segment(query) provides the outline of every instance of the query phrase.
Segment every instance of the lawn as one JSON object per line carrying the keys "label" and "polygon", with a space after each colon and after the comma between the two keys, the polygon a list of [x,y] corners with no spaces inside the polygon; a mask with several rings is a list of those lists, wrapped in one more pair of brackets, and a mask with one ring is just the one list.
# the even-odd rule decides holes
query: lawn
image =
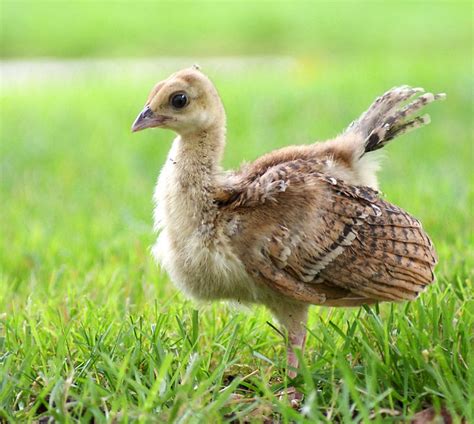
{"label": "lawn", "polygon": [[[184,54],[203,56],[253,53],[292,56],[286,66],[244,64],[235,69],[201,59],[201,64],[218,86],[228,113],[228,145],[223,165],[232,167],[277,147],[295,143],[308,143],[336,135],[379,94],[394,85],[406,83],[448,93],[447,101],[429,107],[432,125],[396,140],[386,148],[380,184],[386,198],[417,216],[433,239],[440,258],[436,283],[415,302],[358,309],[312,308],[306,352],[296,385],[306,395],[301,410],[294,410],[274,395],[290,383],[285,376],[285,342],[264,308],[239,309],[227,304],[199,305],[185,299],[151,260],[149,249],[154,240],[151,215],[153,186],[174,135],[160,130],[130,134],[130,126],[154,82],[168,75],[168,69],[148,67],[140,73],[109,74],[95,71],[13,85],[5,76],[1,89],[0,207],[0,421],[25,422],[51,418],[60,422],[227,422],[277,420],[284,422],[399,422],[430,406],[447,408],[458,423],[462,417],[474,422],[474,279],[472,100],[470,65],[472,27],[468,22],[469,7],[460,3],[388,6],[390,16],[406,16],[408,32],[376,19],[381,6],[367,16],[373,32],[362,21],[364,12],[353,5],[343,8],[335,21],[348,26],[339,32],[323,18],[332,8],[325,2],[322,15],[306,4],[307,17],[288,13],[289,4],[271,8],[258,33],[238,32],[249,12],[235,5],[235,21],[228,18],[216,26],[222,44],[214,45],[208,32],[195,41],[189,29],[178,37],[184,47],[173,52],[168,31],[175,31],[176,11],[168,21],[159,16],[154,45],[132,17],[126,20],[123,2],[109,16],[134,28],[141,51],[133,54],[133,35],[124,46],[114,39],[112,23],[85,31],[81,25],[93,25],[105,3],[86,19],[84,3],[74,2],[78,19],[70,24],[79,33],[60,39],[60,17],[72,11],[57,7],[56,16],[35,41],[35,29],[48,14],[49,3],[31,14],[22,14],[17,3],[3,3],[2,57],[6,58],[41,56],[130,56]],[[321,42],[311,51],[310,37],[332,43]],[[308,29],[300,24],[316,21],[322,25]],[[183,26],[198,14],[187,11]],[[264,34],[278,34],[272,45]],[[225,40],[231,40],[231,52],[224,51]],[[204,28],[212,24],[206,13]],[[213,8],[216,17],[224,9]]]}

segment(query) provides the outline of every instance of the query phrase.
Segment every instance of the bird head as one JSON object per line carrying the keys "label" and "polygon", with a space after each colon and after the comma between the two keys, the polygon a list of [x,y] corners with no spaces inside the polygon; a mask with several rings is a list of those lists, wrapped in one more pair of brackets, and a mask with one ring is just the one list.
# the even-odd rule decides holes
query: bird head
{"label": "bird head", "polygon": [[157,83],[150,93],[144,108],[137,117],[132,126],[133,132],[156,127],[170,129],[181,135],[208,130],[210,128],[217,125],[224,125],[225,115],[221,100],[213,84],[197,67],[193,66],[175,73],[165,80]]}

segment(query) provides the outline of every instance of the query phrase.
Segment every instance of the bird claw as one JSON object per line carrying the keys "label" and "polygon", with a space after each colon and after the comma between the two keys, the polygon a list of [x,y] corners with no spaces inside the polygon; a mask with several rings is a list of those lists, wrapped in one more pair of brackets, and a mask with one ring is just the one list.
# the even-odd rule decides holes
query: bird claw
{"label": "bird claw", "polygon": [[303,393],[299,392],[295,387],[292,386],[280,391],[275,395],[277,396],[279,401],[283,401],[288,400],[290,404],[290,406],[294,409],[299,409],[301,405],[301,403],[303,399]]}

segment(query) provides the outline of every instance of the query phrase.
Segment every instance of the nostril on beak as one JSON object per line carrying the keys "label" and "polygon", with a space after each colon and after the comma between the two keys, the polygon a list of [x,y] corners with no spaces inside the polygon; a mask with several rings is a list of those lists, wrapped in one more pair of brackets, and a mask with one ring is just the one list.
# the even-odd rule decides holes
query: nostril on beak
{"label": "nostril on beak", "polygon": [[131,130],[134,132],[147,128],[147,120],[148,122],[154,117],[154,113],[149,106],[146,106],[137,117],[132,126]]}
{"label": "nostril on beak", "polygon": [[143,109],[142,114],[141,112],[142,118],[151,118],[154,114],[152,110],[151,110],[149,106],[146,106],[144,110]]}

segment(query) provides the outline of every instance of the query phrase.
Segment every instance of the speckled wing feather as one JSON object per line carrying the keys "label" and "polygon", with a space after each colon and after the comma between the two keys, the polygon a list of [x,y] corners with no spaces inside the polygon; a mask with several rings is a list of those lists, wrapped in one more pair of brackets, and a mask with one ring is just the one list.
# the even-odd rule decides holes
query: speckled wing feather
{"label": "speckled wing feather", "polygon": [[355,305],[377,301],[397,301],[414,299],[433,279],[433,271],[436,261],[433,245],[417,220],[401,209],[380,198],[377,192],[369,188],[352,186],[320,172],[320,165],[317,160],[294,160],[253,174],[231,189],[220,200],[223,215],[229,224],[229,234],[246,269],[256,280],[289,298],[302,302],[338,306]]}

